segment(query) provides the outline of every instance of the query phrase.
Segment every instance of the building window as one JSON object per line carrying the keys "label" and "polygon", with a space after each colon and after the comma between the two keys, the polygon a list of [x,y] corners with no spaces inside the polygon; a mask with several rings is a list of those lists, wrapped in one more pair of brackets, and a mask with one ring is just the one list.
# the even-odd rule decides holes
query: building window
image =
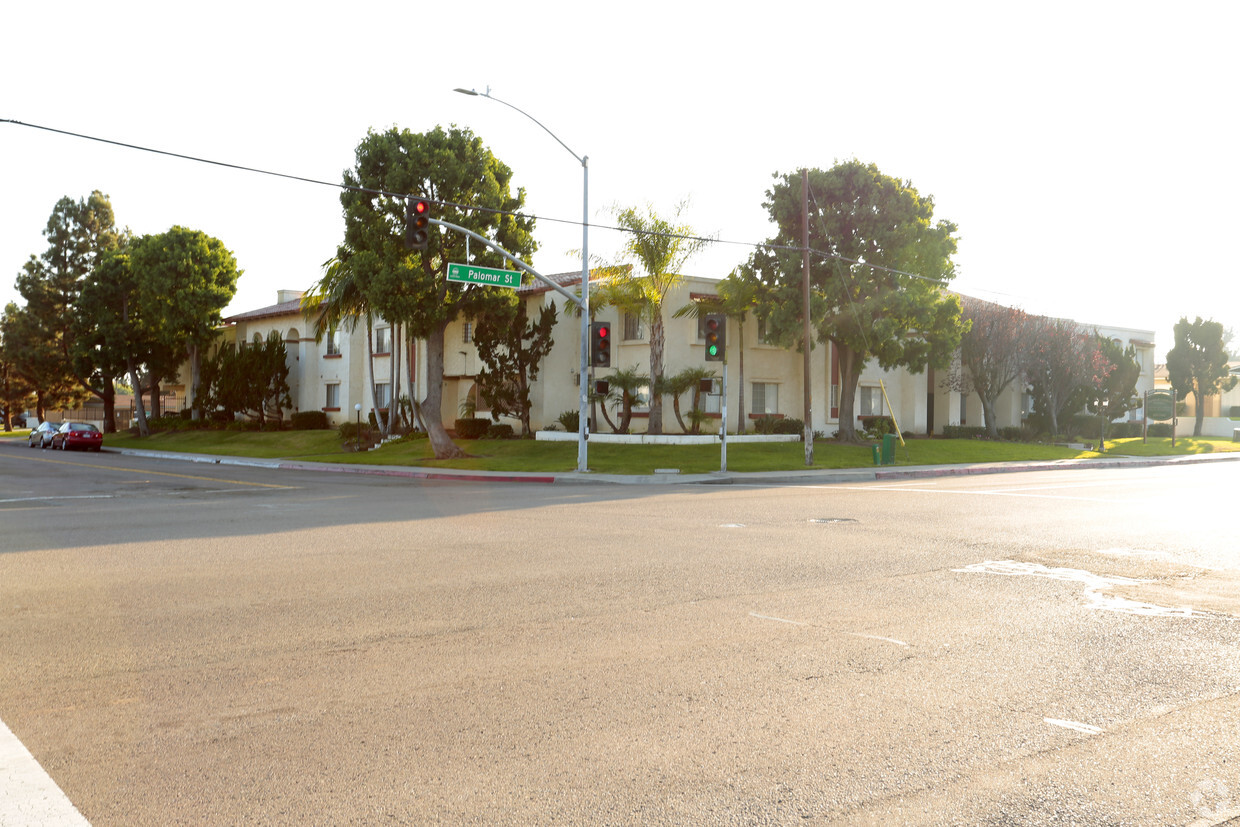
{"label": "building window", "polygon": [[472,340],[472,322],[463,322],[463,343],[470,343]]}
{"label": "building window", "polygon": [[759,344],[769,345],[773,345],[771,330],[769,320],[761,318],[757,318],[757,340]]}
{"label": "building window", "polygon": [[391,352],[391,337],[389,328],[376,328],[374,332],[375,343],[374,344],[374,350],[376,354],[387,354]]}
{"label": "building window", "polygon": [[967,424],[966,419],[966,415],[968,396],[964,393],[960,393],[960,415],[959,419],[962,426]]}
{"label": "building window", "polygon": [[390,383],[375,383],[375,407],[378,409],[388,409],[390,401]]}
{"label": "building window", "polygon": [[859,389],[859,416],[866,416],[881,415],[883,412],[883,401],[882,390],[880,387],[864,386]]}
{"label": "building window", "polygon": [[339,410],[340,406],[339,395],[340,387],[339,383],[331,383],[326,385],[326,403],[325,408],[328,410]]}
{"label": "building window", "polygon": [[624,340],[644,340],[646,335],[640,314],[624,313]]}
{"label": "building window", "polygon": [[717,414],[721,413],[722,390],[722,384],[720,379],[716,378],[711,380],[712,384],[711,389],[708,394],[703,394],[701,398],[702,409],[707,413],[713,414]]}
{"label": "building window", "polygon": [[762,415],[762,414],[771,415],[778,413],[778,384],[772,383],[761,383],[755,382],[752,386],[752,413]]}
{"label": "building window", "polygon": [[340,355],[340,343],[339,330],[333,325],[327,333],[327,355],[332,356]]}

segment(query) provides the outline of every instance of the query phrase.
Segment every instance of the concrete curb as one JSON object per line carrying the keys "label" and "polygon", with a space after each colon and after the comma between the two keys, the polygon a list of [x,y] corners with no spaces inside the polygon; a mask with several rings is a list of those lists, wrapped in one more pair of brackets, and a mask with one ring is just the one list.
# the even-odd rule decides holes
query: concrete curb
{"label": "concrete curb", "polygon": [[737,484],[835,484],[880,481],[893,481],[1045,470],[1112,469],[1183,465],[1207,462],[1240,461],[1240,453],[1163,457],[1112,457],[1093,459],[1036,461],[955,465],[891,467],[767,472],[716,472],[704,474],[674,474],[626,475],[567,472],[495,472],[401,466],[387,466],[258,459],[124,448],[103,448],[107,452],[165,460],[221,465],[257,467],[282,470],[364,475],[440,481],[477,482],[650,485],[655,484],[726,485]]}

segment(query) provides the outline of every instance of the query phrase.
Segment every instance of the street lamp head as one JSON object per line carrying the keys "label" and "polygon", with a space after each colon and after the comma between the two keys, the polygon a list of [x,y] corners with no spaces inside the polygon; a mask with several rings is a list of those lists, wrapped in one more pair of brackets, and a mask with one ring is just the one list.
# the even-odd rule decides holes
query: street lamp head
{"label": "street lamp head", "polygon": [[469,90],[462,88],[457,88],[453,91],[466,95],[473,96],[477,96],[480,94],[474,90]]}
{"label": "street lamp head", "polygon": [[360,413],[362,407],[361,403],[355,403],[354,407],[355,411]]}

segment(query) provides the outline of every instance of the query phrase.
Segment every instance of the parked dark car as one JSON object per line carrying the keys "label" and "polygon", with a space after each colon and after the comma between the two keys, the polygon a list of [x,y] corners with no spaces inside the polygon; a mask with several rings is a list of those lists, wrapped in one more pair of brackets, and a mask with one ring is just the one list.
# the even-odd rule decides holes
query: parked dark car
{"label": "parked dark car", "polygon": [[77,422],[64,422],[53,436],[51,443],[52,448],[64,450],[78,449],[100,451],[103,439],[103,435],[94,424]]}
{"label": "parked dark car", "polygon": [[57,426],[53,423],[45,421],[39,424],[30,431],[29,438],[29,447],[33,448],[37,447],[42,448],[46,448],[51,445],[53,436],[56,432]]}

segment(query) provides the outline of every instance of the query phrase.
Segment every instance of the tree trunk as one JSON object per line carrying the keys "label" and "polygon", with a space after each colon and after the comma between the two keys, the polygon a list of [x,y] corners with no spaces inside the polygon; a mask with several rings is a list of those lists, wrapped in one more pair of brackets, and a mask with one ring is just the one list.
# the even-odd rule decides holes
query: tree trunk
{"label": "tree trunk", "polygon": [[657,309],[652,318],[650,350],[650,400],[647,433],[654,435],[663,435],[661,382],[664,368],[664,356],[665,334],[661,313]]}
{"label": "tree trunk", "polygon": [[840,377],[839,423],[838,442],[860,445],[861,441],[856,433],[855,422],[855,401],[858,382],[862,365],[858,364],[861,360],[858,354],[850,348],[837,342],[837,348],[839,355]]}
{"label": "tree trunk", "polygon": [[151,379],[149,390],[151,397],[151,418],[159,418],[161,415],[160,390],[160,382],[154,378],[152,374],[147,374]]}
{"label": "tree trunk", "polygon": [[[736,429],[737,435],[743,435],[746,429],[745,408],[744,363],[744,324],[738,324],[739,339],[738,358],[739,362],[738,399],[738,411]],[[726,398],[722,402],[726,407]],[[724,369],[726,372],[726,360]]]}
{"label": "tree trunk", "polygon": [[104,414],[104,423],[103,432],[106,434],[116,433],[115,410],[116,397],[115,384],[111,378],[106,378],[103,383],[103,389],[102,398]]}
{"label": "tree trunk", "polygon": [[997,415],[995,406],[996,400],[994,397],[983,394],[979,394],[983,409],[984,423],[987,430],[988,437],[992,439],[998,439],[998,434]]}
{"label": "tree trunk", "polygon": [[1195,401],[1195,422],[1193,436],[1198,438],[1202,435],[1204,420],[1204,394],[1198,389],[1194,389],[1193,393]]}
{"label": "tree trunk", "polygon": [[187,347],[187,354],[190,365],[190,379],[187,396],[187,402],[191,410],[191,420],[198,421],[203,417],[199,407],[198,394],[200,375],[200,369],[199,348],[197,344],[191,342]]}
{"label": "tree trunk", "polygon": [[141,388],[137,370],[132,357],[126,359],[131,385],[135,389],[134,400],[134,409],[138,423],[139,437],[150,437],[150,432],[144,404],[142,399]]}
{"label": "tree trunk", "polygon": [[448,459],[464,457],[465,453],[452,441],[443,425],[441,409],[442,403],[445,336],[446,322],[440,324],[426,340],[427,354],[427,393],[421,408],[431,445],[437,459]]}
{"label": "tree trunk", "polygon": [[384,414],[379,410],[374,373],[373,328],[373,316],[368,312],[366,316],[367,331],[366,335],[367,345],[367,374],[371,400],[372,412],[382,437],[388,437],[388,430]]}

